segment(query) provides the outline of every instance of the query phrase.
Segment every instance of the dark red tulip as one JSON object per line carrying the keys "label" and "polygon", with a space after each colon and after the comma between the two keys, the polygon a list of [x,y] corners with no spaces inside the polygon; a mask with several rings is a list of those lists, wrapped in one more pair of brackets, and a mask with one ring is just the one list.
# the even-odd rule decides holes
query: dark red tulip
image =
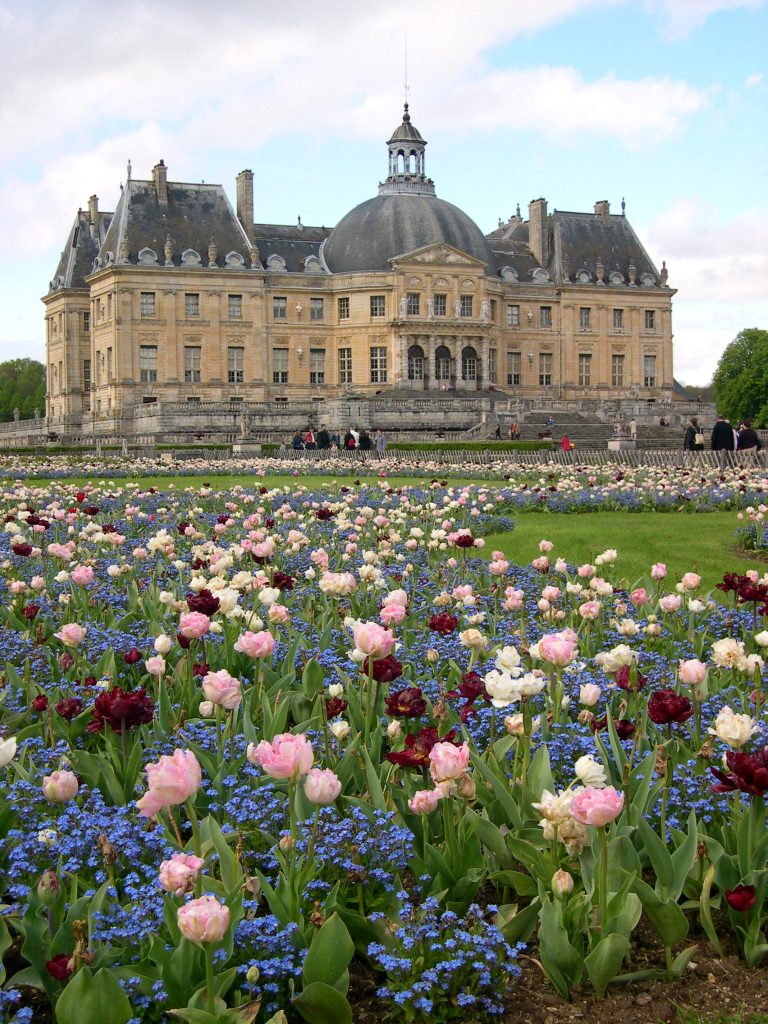
{"label": "dark red tulip", "polygon": [[419,687],[407,687],[388,696],[385,701],[386,713],[392,717],[401,718],[420,718],[426,711],[427,706],[422,691]]}
{"label": "dark red tulip", "polygon": [[402,676],[403,664],[392,654],[380,659],[374,659],[368,658],[361,665],[361,670],[364,674],[369,675],[378,682],[392,682]]}
{"label": "dark red tulip", "polygon": [[142,652],[136,648],[132,648],[123,655],[126,664],[133,665],[142,660],[143,656]]}
{"label": "dark red tulip", "polygon": [[391,752],[386,755],[387,760],[402,767],[412,767],[417,768],[429,766],[429,753],[437,742],[450,742],[460,746],[456,739],[456,731],[452,730],[441,739],[436,727],[428,726],[421,729],[418,733],[410,734],[405,738],[405,750]]}
{"label": "dark red tulip", "polygon": [[293,577],[286,573],[278,570],[273,573],[272,580],[272,585],[276,588],[282,591],[290,591],[294,589],[296,581]]}
{"label": "dark red tulip", "polygon": [[655,724],[664,725],[674,722],[681,723],[687,721],[693,714],[693,709],[691,701],[687,697],[677,694],[673,689],[667,688],[653,692],[648,702],[648,716]]}
{"label": "dark red tulip", "polygon": [[472,547],[474,543],[474,539],[470,533],[461,533],[454,541],[455,546],[462,548],[467,548]]}
{"label": "dark red tulip", "polygon": [[326,714],[329,721],[342,713],[348,706],[348,702],[338,697],[331,698],[326,698]]}
{"label": "dark red tulip", "polygon": [[768,791],[768,746],[751,754],[741,751],[728,751],[725,756],[727,772],[715,767],[710,769],[720,782],[712,787],[715,792],[731,792],[737,790],[757,796],[764,796]]}
{"label": "dark red tulip", "polygon": [[97,697],[92,710],[92,719],[87,728],[88,732],[103,731],[105,723],[109,725],[115,733],[120,734],[152,721],[153,713],[153,704],[143,688],[131,692],[123,690],[119,685],[111,690],[103,693]]}
{"label": "dark red tulip", "polygon": [[739,884],[732,890],[725,890],[725,896],[728,903],[734,910],[741,912],[747,912],[755,905],[756,899],[756,886]]}
{"label": "dark red tulip", "polygon": [[455,631],[458,625],[458,618],[447,611],[432,615],[428,621],[428,626],[431,631],[446,635]]}
{"label": "dark red tulip", "polygon": [[63,719],[70,720],[78,715],[82,711],[84,706],[83,701],[75,697],[61,699],[56,703],[55,708],[56,711]]}
{"label": "dark red tulip", "polygon": [[44,694],[40,693],[32,700],[31,706],[35,711],[41,713],[48,709],[49,703],[48,697]]}
{"label": "dark red tulip", "polygon": [[198,612],[210,617],[217,612],[220,606],[220,602],[219,598],[214,596],[208,589],[204,589],[196,593],[187,594],[186,602],[190,612]]}
{"label": "dark red tulip", "polygon": [[32,603],[25,606],[22,610],[22,615],[26,620],[31,621],[38,615],[41,606],[37,604]]}
{"label": "dark red tulip", "polygon": [[74,967],[69,966],[71,958],[71,954],[61,953],[55,956],[50,960],[46,961],[45,967],[48,972],[55,980],[65,982],[74,972]]}
{"label": "dark red tulip", "polygon": [[19,557],[29,557],[32,553],[33,549],[31,545],[27,543],[22,542],[12,545],[12,552]]}
{"label": "dark red tulip", "polygon": [[327,521],[333,518],[335,513],[330,509],[326,508],[321,508],[316,510],[315,515],[317,520],[323,521]]}

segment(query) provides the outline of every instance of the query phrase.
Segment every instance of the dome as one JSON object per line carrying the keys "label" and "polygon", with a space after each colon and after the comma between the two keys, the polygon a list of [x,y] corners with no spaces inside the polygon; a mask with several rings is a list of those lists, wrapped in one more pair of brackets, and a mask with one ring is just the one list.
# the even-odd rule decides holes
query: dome
{"label": "dome", "polygon": [[457,207],[432,195],[389,192],[372,198],[356,207],[339,222],[326,241],[323,250],[323,257],[331,273],[387,271],[391,269],[389,259],[431,244],[443,242],[484,262],[489,274],[494,274],[494,261],[489,242],[472,219]]}

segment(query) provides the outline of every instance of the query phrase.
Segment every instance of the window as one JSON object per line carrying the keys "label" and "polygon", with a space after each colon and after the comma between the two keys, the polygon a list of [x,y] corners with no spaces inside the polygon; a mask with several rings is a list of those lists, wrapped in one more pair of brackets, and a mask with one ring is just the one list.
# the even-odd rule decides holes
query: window
{"label": "window", "polygon": [[233,384],[241,384],[244,380],[244,348],[239,346],[232,346],[228,348],[228,383]]}
{"label": "window", "polygon": [[287,319],[287,297],[273,296],[273,319],[280,319],[284,320]]}
{"label": "window", "polygon": [[520,320],[520,309],[519,305],[508,304],[507,307],[507,313],[506,320],[507,326],[511,326],[515,327],[519,326]]}
{"label": "window", "polygon": [[490,303],[490,318],[491,322],[496,322],[497,310],[497,300],[491,298]]}
{"label": "window", "polygon": [[338,320],[348,320],[350,317],[350,301],[349,297],[343,297],[338,299]]}
{"label": "window", "polygon": [[200,316],[200,298],[198,293],[185,293],[185,318],[192,318]]}
{"label": "window", "polygon": [[201,350],[200,346],[184,346],[184,383],[200,383],[201,379]]}
{"label": "window", "polygon": [[87,335],[90,331],[90,312],[83,312],[83,330]]}
{"label": "window", "polygon": [[[110,382],[113,380],[113,349],[110,345],[107,349],[107,381]],[[63,384],[63,377],[62,382]]]}
{"label": "window", "polygon": [[325,349],[310,349],[310,384],[315,385],[323,385],[325,382]]}
{"label": "window", "polygon": [[112,320],[113,306],[113,296],[110,292],[107,297],[107,318]]}
{"label": "window", "polygon": [[624,370],[625,356],[622,354],[613,354],[611,362],[611,382],[613,387],[624,387]]}
{"label": "window", "polygon": [[142,345],[140,348],[140,383],[153,383],[157,381],[157,346],[148,346]]}
{"label": "window", "polygon": [[322,321],[324,318],[324,299],[319,297],[317,298],[310,298],[310,321]]}
{"label": "window", "polygon": [[579,326],[582,331],[587,331],[590,329],[591,313],[591,309],[588,307],[581,307],[579,313]]}
{"label": "window", "polygon": [[238,294],[230,294],[228,297],[228,319],[242,319],[242,295]]}
{"label": "window", "polygon": [[624,324],[624,309],[613,309],[613,329],[618,331],[623,330]]}
{"label": "window", "polygon": [[416,345],[409,347],[407,367],[408,380],[413,381],[422,381],[424,378],[424,353],[421,346]]}
{"label": "window", "polygon": [[145,405],[156,404],[157,400],[157,396],[142,396],[142,404]]}
{"label": "window", "polygon": [[539,358],[539,386],[550,386],[552,383],[552,372],[553,358],[552,353],[540,353]]}
{"label": "window", "polygon": [[489,349],[488,358],[488,384],[496,384],[496,349]]}
{"label": "window", "polygon": [[340,384],[352,384],[352,351],[350,347],[343,347],[338,350],[338,375]]}
{"label": "window", "polygon": [[651,331],[655,330],[655,310],[651,310],[645,309],[644,319],[645,329]]}
{"label": "window", "polygon": [[288,366],[289,350],[282,348],[273,348],[272,352],[273,372],[273,384],[286,384],[288,381]]}
{"label": "window", "polygon": [[539,310],[539,324],[541,328],[551,328],[552,324],[552,306],[541,306]]}
{"label": "window", "polygon": [[471,346],[467,346],[462,351],[462,380],[467,381],[475,381],[477,378],[477,357],[476,350]]}
{"label": "window", "polygon": [[447,310],[447,295],[445,294],[439,293],[434,295],[433,303],[434,315],[443,317],[446,316]]}
{"label": "window", "polygon": [[385,308],[385,295],[372,295],[370,298],[370,314],[372,318],[385,317],[386,313]]}
{"label": "window", "polygon": [[91,359],[83,360],[83,390],[85,393],[89,393],[91,389]]}
{"label": "window", "polygon": [[191,396],[186,398],[186,402],[189,404],[197,404],[201,402],[201,398],[198,396],[193,397]]}
{"label": "window", "polygon": [[370,379],[371,383],[387,383],[387,349],[383,346],[372,346],[370,349]]}
{"label": "window", "polygon": [[418,316],[420,312],[420,297],[419,293],[409,292],[406,296],[406,314],[410,316]]}
{"label": "window", "polygon": [[656,387],[656,355],[646,355],[644,358],[644,386],[649,388]]}
{"label": "window", "polygon": [[507,352],[507,384],[511,386],[520,386],[521,382],[521,352]]}
{"label": "window", "polygon": [[469,295],[461,295],[460,298],[459,315],[462,317],[472,317],[473,313],[473,296]]}
{"label": "window", "polygon": [[451,374],[451,358],[449,349],[445,346],[441,345],[436,349],[435,356],[435,376],[437,380],[446,381],[450,380]]}
{"label": "window", "polygon": [[592,358],[591,354],[581,353],[578,358],[578,382],[580,387],[587,387],[591,386],[591,366]]}
{"label": "window", "polygon": [[155,292],[140,292],[140,314],[142,318],[151,318],[155,317]]}

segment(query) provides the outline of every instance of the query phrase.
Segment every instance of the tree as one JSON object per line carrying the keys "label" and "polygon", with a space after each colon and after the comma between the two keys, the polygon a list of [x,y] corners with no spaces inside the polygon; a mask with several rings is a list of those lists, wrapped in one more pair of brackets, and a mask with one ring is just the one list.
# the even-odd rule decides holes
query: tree
{"label": "tree", "polygon": [[37,361],[27,358],[4,361],[0,365],[0,421],[9,421],[13,419],[14,409],[18,408],[23,419],[31,418],[36,408],[44,414],[45,398],[45,367]]}
{"label": "tree", "polygon": [[768,331],[756,327],[742,330],[723,352],[714,375],[713,381],[719,410],[735,423],[748,419],[753,426],[768,427]]}

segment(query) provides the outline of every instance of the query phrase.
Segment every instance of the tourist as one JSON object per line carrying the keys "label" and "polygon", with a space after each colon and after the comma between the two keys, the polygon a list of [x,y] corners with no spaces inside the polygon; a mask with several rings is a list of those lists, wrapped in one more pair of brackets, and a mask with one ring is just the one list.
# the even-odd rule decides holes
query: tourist
{"label": "tourist", "polygon": [[750,421],[745,421],[741,424],[738,436],[738,443],[737,448],[739,452],[751,453],[753,456],[760,449],[761,443],[758,435],[752,427]]}
{"label": "tourist", "polygon": [[292,439],[291,444],[291,448],[294,450],[303,450],[304,446],[304,442],[301,433],[297,430]]}
{"label": "tourist", "polygon": [[497,441],[501,439],[501,429],[500,424],[497,424],[496,428],[495,429],[494,437]]}
{"label": "tourist", "polygon": [[376,451],[379,457],[383,457],[385,455],[387,447],[387,439],[383,431],[380,428],[376,430],[375,439],[375,445]]}
{"label": "tourist", "polygon": [[347,450],[354,450],[357,446],[357,440],[354,432],[350,427],[344,437],[344,448]]}
{"label": "tourist", "polygon": [[363,429],[360,434],[359,441],[359,447],[361,450],[368,451],[372,450],[373,446],[373,441],[367,431],[368,430]]}
{"label": "tourist", "polygon": [[684,451],[700,451],[704,450],[704,436],[699,427],[698,422],[696,417],[691,417],[684,436]]}
{"label": "tourist", "polygon": [[322,424],[317,434],[316,439],[317,447],[322,450],[328,450],[331,446],[331,438],[326,426]]}
{"label": "tourist", "polygon": [[573,459],[573,451],[575,448],[575,444],[571,440],[567,434],[564,434],[561,439],[561,448],[569,461]]}
{"label": "tourist", "polygon": [[510,425],[508,429],[508,435],[510,440],[515,441],[519,439],[520,432],[520,428],[517,422],[513,421]]}
{"label": "tourist", "polygon": [[734,451],[735,447],[735,433],[729,421],[725,418],[723,414],[718,414],[716,421],[711,434],[711,450],[719,452],[719,464],[721,469],[724,468],[728,457],[726,453]]}

